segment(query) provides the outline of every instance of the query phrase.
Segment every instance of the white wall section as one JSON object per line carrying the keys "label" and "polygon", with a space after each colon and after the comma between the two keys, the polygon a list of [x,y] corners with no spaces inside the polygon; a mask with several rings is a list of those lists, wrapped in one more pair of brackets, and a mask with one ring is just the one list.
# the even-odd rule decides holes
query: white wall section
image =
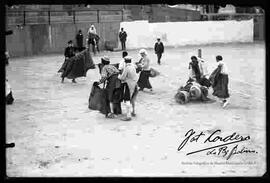
{"label": "white wall section", "polygon": [[[147,21],[143,21],[121,22],[120,27],[124,28],[128,35],[126,45],[127,49],[148,48],[153,48],[157,36],[160,36],[165,46],[172,46],[174,47],[188,45],[195,45],[217,43],[247,42],[253,42],[254,31],[253,33],[254,23],[252,18],[251,20],[239,21],[234,20],[224,21],[207,21],[173,22],[151,23]],[[120,41],[119,46],[120,48]]]}

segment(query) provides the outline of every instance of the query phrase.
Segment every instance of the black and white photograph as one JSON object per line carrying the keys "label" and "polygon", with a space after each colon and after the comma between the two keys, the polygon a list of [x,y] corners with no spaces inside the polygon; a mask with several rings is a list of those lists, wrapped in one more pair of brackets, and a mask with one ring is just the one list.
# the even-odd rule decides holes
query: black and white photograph
{"label": "black and white photograph", "polygon": [[260,6],[240,6],[232,4],[182,4],[177,4],[35,4],[5,4],[5,61],[5,87],[6,95],[5,106],[6,110],[5,131],[6,173],[7,177],[262,177],[267,171],[266,156],[266,57],[265,34],[265,9]]}

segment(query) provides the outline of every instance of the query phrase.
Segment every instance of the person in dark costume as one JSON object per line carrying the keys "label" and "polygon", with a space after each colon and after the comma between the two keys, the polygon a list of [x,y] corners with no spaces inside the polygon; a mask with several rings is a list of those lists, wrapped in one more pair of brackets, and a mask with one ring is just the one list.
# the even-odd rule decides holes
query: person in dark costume
{"label": "person in dark costume", "polygon": [[151,90],[149,91],[153,91],[152,86],[150,83],[149,78],[151,74],[150,67],[150,60],[147,56],[147,53],[145,49],[141,49],[139,52],[142,58],[140,61],[137,67],[142,69],[140,73],[139,79],[138,81],[139,91],[143,91],[145,87],[146,88]]}
{"label": "person in dark costume", "polygon": [[161,43],[160,38],[157,38],[157,42],[156,42],[154,47],[155,53],[156,55],[157,53],[157,62],[160,66],[161,62],[161,60],[160,62],[163,53],[164,51],[164,46],[162,42]]}
{"label": "person in dark costume", "polygon": [[189,77],[188,82],[196,81],[198,83],[203,86],[207,86],[205,87],[209,88],[211,84],[209,80],[207,78],[207,70],[206,65],[202,59],[198,60],[196,56],[192,56],[191,58],[191,62],[189,64]]}
{"label": "person in dark costume", "polygon": [[124,32],[124,28],[121,28],[121,31],[119,33],[119,38],[121,43],[122,49],[122,50],[126,50],[126,42],[127,34],[125,30]]}
{"label": "person in dark costume", "polygon": [[72,83],[76,83],[75,78],[82,77],[86,77],[86,74],[89,69],[94,69],[95,67],[95,65],[90,54],[89,48],[87,48],[81,52],[79,52],[76,56],[74,53],[73,47],[70,45],[71,46],[66,49],[65,54],[66,58],[64,63],[62,65],[58,72],[62,72],[62,76],[61,74],[62,79],[62,83],[64,82],[64,78],[72,79]]}
{"label": "person in dark costume", "polygon": [[79,30],[77,36],[76,34],[77,48],[80,53],[84,48],[83,47],[83,35],[81,30]]}
{"label": "person in dark costume", "polygon": [[217,67],[212,73],[209,78],[209,79],[212,84],[213,90],[213,95],[219,98],[220,102],[223,104],[223,108],[225,108],[228,104],[228,98],[230,97],[228,89],[229,78],[228,75],[228,70],[226,65],[225,62],[221,61],[223,60],[222,56],[218,55],[217,57],[216,55]]}
{"label": "person in dark costume", "polygon": [[[135,102],[138,91],[137,87],[137,83],[138,77],[136,71],[136,67],[135,65],[131,63],[132,58],[129,56],[127,56],[123,59],[125,59],[125,63],[126,63],[124,68],[122,74],[117,77],[123,82],[122,86],[123,96],[123,100],[126,104],[127,110],[126,108],[127,113],[126,117],[121,120],[125,121],[129,121],[131,120],[131,116],[134,117],[136,116],[135,111]],[[131,109],[132,107],[132,111]]]}
{"label": "person in dark costume", "polygon": [[114,92],[118,89],[120,90],[121,85],[121,81],[118,78],[119,71],[115,66],[111,65],[110,66],[110,61],[109,57],[105,56],[101,59],[102,64],[104,65],[101,71],[101,78],[99,82],[99,84],[107,82],[106,83],[106,87],[105,87],[107,95],[107,99],[110,103],[109,109],[109,113],[105,116],[109,118],[114,118],[115,116],[114,112],[113,114],[114,103],[118,103],[119,102],[116,96],[115,97],[116,93]]}
{"label": "person in dark costume", "polygon": [[[68,41],[68,47],[65,48],[64,57],[65,55],[65,60],[62,66],[58,72],[60,72],[64,73],[64,72],[66,69],[69,59],[73,57],[74,55],[75,57],[75,48],[74,48],[72,40]],[[65,76],[62,73],[61,78],[62,76],[62,81],[61,81],[63,84]],[[75,78],[74,79],[73,77],[72,82],[76,83]]]}
{"label": "person in dark costume", "polygon": [[189,64],[189,78],[188,82],[190,82],[195,81],[199,83],[199,81],[201,77],[200,69],[199,67],[199,63],[196,56],[192,56],[191,58],[191,62]]}

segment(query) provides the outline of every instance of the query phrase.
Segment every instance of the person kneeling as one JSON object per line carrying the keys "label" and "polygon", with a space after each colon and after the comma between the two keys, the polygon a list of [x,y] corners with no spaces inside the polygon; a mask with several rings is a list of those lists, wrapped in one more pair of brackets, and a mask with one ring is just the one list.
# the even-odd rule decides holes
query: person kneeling
{"label": "person kneeling", "polygon": [[126,63],[124,68],[122,74],[118,76],[119,79],[123,81],[122,87],[123,93],[123,99],[126,104],[126,109],[127,113],[125,118],[121,119],[121,120],[125,121],[129,121],[131,120],[131,116],[134,117],[136,116],[135,111],[135,102],[138,91],[137,87],[137,83],[138,77],[136,73],[136,67],[135,65],[131,63],[132,57],[128,56],[127,56],[123,59],[125,59],[125,63]]}

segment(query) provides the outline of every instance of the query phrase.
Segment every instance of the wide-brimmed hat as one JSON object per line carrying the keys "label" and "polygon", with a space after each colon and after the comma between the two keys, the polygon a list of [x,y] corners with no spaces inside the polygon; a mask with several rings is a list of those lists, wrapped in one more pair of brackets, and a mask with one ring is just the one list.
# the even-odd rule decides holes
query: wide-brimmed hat
{"label": "wide-brimmed hat", "polygon": [[104,64],[109,64],[110,62],[110,60],[108,56],[104,56],[101,58],[101,62]]}
{"label": "wide-brimmed hat", "polygon": [[140,54],[144,54],[142,53],[147,54],[146,50],[144,49],[140,49],[139,52]]}

